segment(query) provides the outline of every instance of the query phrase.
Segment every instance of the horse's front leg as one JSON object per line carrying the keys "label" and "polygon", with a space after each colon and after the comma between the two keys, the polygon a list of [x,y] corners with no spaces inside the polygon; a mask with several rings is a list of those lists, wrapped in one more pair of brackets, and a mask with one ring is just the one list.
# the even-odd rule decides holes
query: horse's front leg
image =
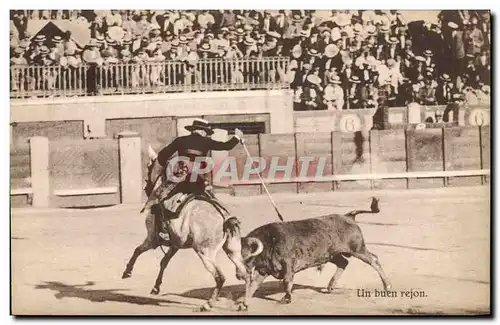
{"label": "horse's front leg", "polygon": [[155,231],[156,230],[155,223],[155,218],[148,206],[142,214],[146,215],[145,222],[146,227],[147,231],[147,237],[142,244],[137,247],[134,251],[132,256],[127,264],[126,268],[122,276],[123,279],[131,277],[133,268],[136,261],[141,254],[151,249],[154,249],[158,247],[158,242]]}
{"label": "horse's front leg", "polygon": [[174,247],[170,247],[168,251],[162,259],[160,263],[160,269],[154,286],[152,290],[151,289],[151,294],[157,295],[160,291],[160,287],[162,283],[163,275],[166,268],[172,257],[177,253],[179,249]]}
{"label": "horse's front leg", "polygon": [[148,250],[156,248],[158,246],[154,240],[153,241],[148,238],[146,238],[142,244],[137,247],[134,251],[134,252],[128,263],[127,263],[125,271],[123,272],[122,279],[125,279],[131,277],[134,265],[140,255]]}

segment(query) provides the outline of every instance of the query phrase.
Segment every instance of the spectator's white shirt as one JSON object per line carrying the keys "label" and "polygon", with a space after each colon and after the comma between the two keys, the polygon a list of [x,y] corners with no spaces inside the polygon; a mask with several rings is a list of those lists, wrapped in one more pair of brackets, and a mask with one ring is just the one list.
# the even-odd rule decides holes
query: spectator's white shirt
{"label": "spectator's white shirt", "polygon": [[181,31],[188,27],[192,26],[192,22],[186,18],[182,18],[174,22],[174,33],[175,35],[179,35],[179,31]]}
{"label": "spectator's white shirt", "polygon": [[118,13],[113,14],[109,13],[110,14],[106,15],[105,19],[108,26],[108,27],[113,26],[121,26],[122,24],[122,18],[120,14]]}
{"label": "spectator's white shirt", "polygon": [[379,74],[379,79],[378,77],[379,85],[382,86],[383,86],[387,84],[386,82],[389,78],[390,77],[390,73],[388,67],[385,65],[381,64],[377,66],[377,70]]}
{"label": "spectator's white shirt", "polygon": [[228,47],[229,49],[229,45],[230,45],[228,40],[224,39],[215,39],[214,42],[218,48],[220,46],[227,49]]}
{"label": "spectator's white shirt", "polygon": [[201,28],[203,28],[207,29],[209,23],[214,24],[215,24],[215,20],[213,16],[209,13],[205,14],[200,14],[197,19],[199,24]]}
{"label": "spectator's white shirt", "polygon": [[136,28],[136,23],[134,20],[130,19],[131,20],[126,20],[122,23],[122,27],[125,32],[129,34],[127,35],[133,36],[134,31]]}
{"label": "spectator's white shirt", "polygon": [[391,86],[395,88],[395,92],[397,95],[399,85],[402,84],[403,80],[403,77],[399,70],[399,66],[396,64],[394,67],[388,68],[388,77],[390,81]]}
{"label": "spectator's white shirt", "polygon": [[[344,92],[341,86],[334,84],[330,84],[325,87],[324,94],[324,98],[325,100],[338,101],[343,101],[344,96]],[[341,107],[344,105],[340,106]]]}

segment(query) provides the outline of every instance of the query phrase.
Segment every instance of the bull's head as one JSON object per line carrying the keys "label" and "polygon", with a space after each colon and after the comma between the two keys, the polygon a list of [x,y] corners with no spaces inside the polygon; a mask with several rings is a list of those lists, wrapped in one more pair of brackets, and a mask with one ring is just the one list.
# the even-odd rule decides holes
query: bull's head
{"label": "bull's head", "polygon": [[[249,274],[253,274],[255,269],[255,265],[254,258],[263,252],[264,246],[261,240],[257,238],[253,237],[246,237],[241,239],[242,247],[241,252],[246,269]],[[236,274],[237,278],[241,280],[244,279],[243,275],[238,272],[238,269]]]}

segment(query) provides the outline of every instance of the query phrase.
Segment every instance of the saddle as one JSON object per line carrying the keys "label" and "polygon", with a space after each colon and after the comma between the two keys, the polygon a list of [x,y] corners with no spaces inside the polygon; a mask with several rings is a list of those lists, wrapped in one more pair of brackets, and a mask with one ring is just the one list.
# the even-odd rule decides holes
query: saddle
{"label": "saddle", "polygon": [[216,209],[223,219],[225,221],[232,217],[229,211],[213,194],[206,190],[204,193],[192,193],[186,194],[182,193],[178,193],[160,203],[155,204],[151,207],[151,211],[155,216],[155,220],[157,231],[163,232],[167,224],[172,220],[179,218],[181,212],[187,204],[194,200],[201,200],[209,203]]}

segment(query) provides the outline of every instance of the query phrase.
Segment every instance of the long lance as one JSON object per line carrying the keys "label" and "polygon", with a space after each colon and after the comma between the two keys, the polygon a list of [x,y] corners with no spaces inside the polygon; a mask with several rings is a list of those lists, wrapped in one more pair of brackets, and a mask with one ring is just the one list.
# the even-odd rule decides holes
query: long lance
{"label": "long lance", "polygon": [[[267,196],[274,207],[276,212],[278,216],[281,221],[284,221],[284,219],[280,212],[279,211],[277,206],[275,202],[272,198],[271,195],[268,190],[266,185],[265,185],[264,181],[259,172],[257,174],[265,191],[267,195]],[[241,142],[248,158],[252,159],[248,150],[243,140]]]}

